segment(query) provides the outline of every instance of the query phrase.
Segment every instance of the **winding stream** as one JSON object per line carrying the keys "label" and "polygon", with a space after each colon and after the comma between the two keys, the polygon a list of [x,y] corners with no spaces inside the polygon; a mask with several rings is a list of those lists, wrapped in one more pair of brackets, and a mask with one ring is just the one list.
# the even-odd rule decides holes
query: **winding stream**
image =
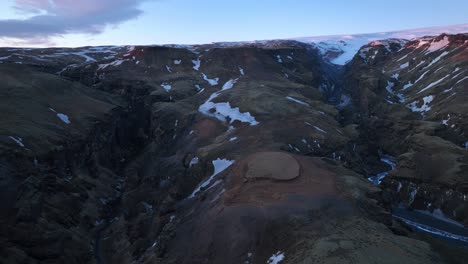
{"label": "winding stream", "polygon": [[[392,215],[394,218],[402,221],[410,227],[413,231],[429,233],[429,234],[446,239],[459,242],[468,246],[468,228],[466,228],[461,224],[445,216],[441,213],[437,216],[428,212],[415,210],[409,210],[401,207],[399,208],[393,208]],[[388,155],[381,155],[381,162],[388,164],[391,168],[390,170],[379,173],[377,175],[369,177],[368,180],[377,186],[381,184],[382,180],[396,167],[396,162],[395,158]]]}
{"label": "winding stream", "polygon": [[468,229],[464,227],[460,224],[450,219],[445,220],[419,211],[412,210],[408,210],[404,208],[394,208],[392,214],[393,217],[402,221],[408,225],[413,230],[417,232],[424,232],[439,237],[460,242],[461,242],[468,247]]}

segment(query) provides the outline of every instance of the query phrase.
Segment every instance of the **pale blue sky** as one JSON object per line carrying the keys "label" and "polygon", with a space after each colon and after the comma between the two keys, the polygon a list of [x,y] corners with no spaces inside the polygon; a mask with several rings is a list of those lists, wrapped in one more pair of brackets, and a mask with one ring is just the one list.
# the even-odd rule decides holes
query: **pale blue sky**
{"label": "pale blue sky", "polygon": [[[64,34],[60,32],[50,36],[40,33],[26,42],[31,46],[38,45],[81,46],[85,45],[128,44],[207,43],[217,41],[234,41],[283,38],[322,35],[365,33],[444,25],[468,23],[468,0],[448,0],[444,1],[426,0],[389,0],[385,1],[375,0],[362,0],[358,1],[344,0],[236,0],[140,0],[128,3],[132,0],[108,0],[106,6],[91,15],[96,17],[103,16],[103,19],[95,22],[108,24],[103,31],[93,32],[88,28],[75,30],[78,34]],[[0,37],[11,34],[11,24],[1,23],[9,19],[20,20],[34,15],[24,11],[27,7],[23,7],[21,14],[12,7],[15,3],[19,5],[25,0],[2,0],[0,4]],[[124,10],[113,12],[117,7],[126,8],[131,6],[144,12],[134,16],[126,14]],[[67,32],[73,31],[79,20],[67,27]],[[66,23],[70,22],[73,16],[66,12]],[[17,43],[28,36],[14,36]],[[117,13],[109,21],[105,21],[110,13]],[[2,39],[0,45],[11,42],[11,39]],[[39,6],[45,5],[41,0],[37,0]],[[22,27],[32,26],[34,21]],[[126,17],[119,20],[118,16]],[[54,10],[48,12],[63,12]],[[53,0],[58,2],[67,0]]]}

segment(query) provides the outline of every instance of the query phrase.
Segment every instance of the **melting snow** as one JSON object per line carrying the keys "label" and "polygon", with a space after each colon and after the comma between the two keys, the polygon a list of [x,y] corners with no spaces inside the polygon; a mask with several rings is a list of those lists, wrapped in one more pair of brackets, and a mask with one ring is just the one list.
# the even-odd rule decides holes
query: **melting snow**
{"label": "melting snow", "polygon": [[99,64],[98,66],[98,70],[101,70],[107,68],[108,66],[112,66],[115,67],[119,66],[124,62],[128,60],[126,59],[120,59],[116,60],[110,63],[106,64]]}
{"label": "melting snow", "polygon": [[[460,75],[464,73],[464,71],[461,72],[452,77],[451,79],[455,79]],[[456,72],[455,70],[454,73]]]}
{"label": "melting snow", "polygon": [[430,71],[428,70],[422,74],[415,82],[415,85],[417,83],[424,78],[424,76]]}
{"label": "melting snow", "polygon": [[285,259],[284,258],[285,256],[283,252],[279,251],[278,252],[272,255],[267,262],[267,264],[277,264],[281,262],[281,261]]}
{"label": "melting snow", "polygon": [[323,133],[327,133],[327,132],[319,127],[315,126],[314,127],[315,129]]}
{"label": "melting snow", "polygon": [[227,90],[232,88],[237,81],[237,79],[232,79],[228,81],[223,85],[222,90],[222,91]]}
{"label": "melting snow", "polygon": [[432,42],[428,48],[426,52],[426,54],[439,50],[443,48],[444,48],[450,44],[449,38],[446,36],[441,40],[436,42]]}
{"label": "melting snow", "polygon": [[171,66],[170,68],[167,64],[166,67],[166,68],[169,73],[173,73],[172,72]]}
{"label": "melting snow", "polygon": [[237,140],[237,137],[232,137],[228,140],[231,142]]}
{"label": "melting snow", "polygon": [[[400,102],[405,102],[406,100],[406,98],[401,94],[395,94],[395,93],[392,88],[396,85],[393,82],[387,81],[387,85],[385,89],[390,93],[390,94],[395,95],[398,97]],[[389,102],[392,104],[393,104],[393,103],[387,100]]]}
{"label": "melting snow", "polygon": [[168,92],[172,89],[172,86],[166,83],[164,83],[160,85],[162,88]]}
{"label": "melting snow", "polygon": [[454,86],[462,82],[467,79],[468,79],[468,75],[467,77],[465,77],[455,83]]}
{"label": "melting snow", "polygon": [[367,58],[367,54],[371,48],[372,47],[365,47],[367,48],[362,48],[359,52],[359,56],[364,60],[368,59]]}
{"label": "melting snow", "polygon": [[193,198],[200,190],[210,184],[210,183],[214,178],[217,175],[222,172],[229,167],[235,162],[230,160],[224,159],[217,159],[212,161],[212,163],[214,167],[214,173],[205,181],[198,187],[197,187],[189,197],[189,198]]}
{"label": "melting snow", "polygon": [[448,77],[450,76],[448,75],[439,80],[430,84],[426,87],[420,90],[418,93],[419,94],[437,85],[442,82],[442,81]]}
{"label": "melting snow", "polygon": [[172,62],[176,65],[180,65],[182,61],[183,60],[175,60]]}
{"label": "melting snow", "polygon": [[415,66],[414,69],[418,68],[420,66],[426,62],[424,60],[422,61]]}
{"label": "melting snow", "polygon": [[225,102],[215,103],[211,101],[218,96],[222,91],[232,88],[236,80],[230,80],[224,84],[222,90],[215,93],[211,95],[207,101],[199,107],[199,112],[200,112],[206,115],[214,117],[223,122],[226,122],[228,117],[230,120],[230,124],[237,120],[241,122],[246,122],[253,126],[259,124],[255,119],[249,112],[241,113],[238,107],[232,108],[229,102]]}
{"label": "melting snow", "polygon": [[400,66],[399,68],[402,69],[408,68],[409,66],[409,62],[407,62],[401,65]]}
{"label": "melting snow", "polygon": [[23,141],[21,137],[18,137],[10,136],[8,137],[20,146],[20,147],[24,148],[26,146],[23,143]]}
{"label": "melting snow", "polygon": [[286,98],[291,101],[295,102],[302,105],[309,106],[310,106],[308,103],[304,102],[289,96],[286,97]]}
{"label": "melting snow", "polygon": [[192,60],[193,65],[194,63],[193,69],[197,71],[198,71],[201,65],[201,62],[199,57],[197,60]]}
{"label": "melting snow", "polygon": [[409,54],[407,54],[405,55],[396,61],[398,62],[408,57]]}
{"label": "melting snow", "polygon": [[68,119],[70,118],[66,115],[61,113],[57,113],[57,117],[66,124],[70,124],[72,122]]}
{"label": "melting snow", "polygon": [[245,75],[245,73],[243,69],[239,67],[239,71],[241,75]]}
{"label": "melting snow", "polygon": [[[229,117],[231,123],[237,120],[241,122],[246,122],[253,126],[259,124],[252,115],[248,112],[242,113],[238,107],[232,108],[229,102],[214,103],[210,100],[215,98],[212,96],[210,99],[199,107],[199,111],[204,114],[210,116],[214,117],[223,122],[227,122],[227,117]],[[216,112],[210,112],[213,108]]]}
{"label": "melting snow", "polygon": [[446,56],[446,55],[450,53],[446,51],[445,51],[443,53],[433,60],[430,64],[425,67],[424,66],[424,70],[430,67],[442,59],[442,57]]}
{"label": "melting snow", "polygon": [[394,94],[394,92],[392,88],[396,85],[392,82],[388,81],[387,81],[387,85],[385,89],[391,94]]}
{"label": "melting snow", "polygon": [[206,81],[212,86],[218,85],[219,78],[210,79],[203,73],[201,74],[204,80]]}
{"label": "melting snow", "polygon": [[72,122],[70,121],[68,116],[62,113],[57,113],[53,108],[49,108],[49,110],[50,110],[55,113],[56,113],[57,117],[62,121],[67,124],[69,124]]}
{"label": "melting snow", "polygon": [[414,84],[410,82],[412,81],[409,81],[408,84],[405,84],[402,89],[405,90],[406,90],[413,86]]}
{"label": "melting snow", "polygon": [[280,55],[276,55],[276,57],[278,61],[278,63],[283,63],[283,61]]}
{"label": "melting snow", "polygon": [[442,120],[442,124],[448,126],[448,122],[450,121],[450,113],[449,115],[448,113],[447,118],[448,119]]}
{"label": "melting snow", "polygon": [[189,164],[189,168],[190,168],[195,165],[199,163],[199,158],[197,157],[193,157],[195,158],[192,158]]}
{"label": "melting snow", "polygon": [[409,108],[414,112],[426,112],[432,109],[431,108],[429,105],[429,103],[431,103],[433,101],[434,97],[433,95],[430,95],[423,98],[423,104],[420,108],[416,106],[418,101],[415,101],[408,105]]}

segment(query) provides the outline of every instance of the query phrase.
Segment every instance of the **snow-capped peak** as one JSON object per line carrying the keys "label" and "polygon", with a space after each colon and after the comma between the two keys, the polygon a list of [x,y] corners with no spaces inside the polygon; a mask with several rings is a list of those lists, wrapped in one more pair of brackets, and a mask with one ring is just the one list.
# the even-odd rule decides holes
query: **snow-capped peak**
{"label": "snow-capped peak", "polygon": [[[294,40],[306,43],[314,43],[325,58],[334,64],[343,65],[350,61],[358,52],[362,46],[366,45],[371,42],[375,44],[375,45],[384,43],[378,40],[393,39],[404,39],[411,40],[419,37],[428,36],[434,36],[444,33],[451,34],[464,33],[468,32],[468,24],[462,24],[460,25],[455,25],[438,27],[425,28],[406,30],[376,33],[348,35],[340,35],[322,36],[308,37],[294,38]],[[443,46],[446,42],[440,42],[438,46]],[[427,43],[422,43],[423,45]]]}

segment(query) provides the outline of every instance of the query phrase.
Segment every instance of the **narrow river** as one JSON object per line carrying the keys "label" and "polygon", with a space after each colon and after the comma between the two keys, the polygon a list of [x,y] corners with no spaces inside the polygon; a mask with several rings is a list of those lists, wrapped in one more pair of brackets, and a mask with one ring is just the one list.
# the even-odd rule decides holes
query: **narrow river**
{"label": "narrow river", "polygon": [[[461,224],[443,215],[439,210],[438,214],[433,214],[427,211],[411,210],[404,208],[392,208],[392,215],[393,217],[402,221],[410,227],[413,231],[426,233],[454,242],[468,246],[468,229]],[[381,155],[381,162],[385,163],[391,167],[391,170],[385,171],[369,178],[367,179],[378,186],[382,181],[396,166],[395,158],[388,155]]]}
{"label": "narrow river", "polygon": [[445,219],[431,215],[425,212],[418,211],[412,210],[408,210],[404,208],[394,208],[392,213],[393,217],[402,221],[412,228],[411,229],[417,232],[423,232],[428,233],[435,236],[454,241],[468,246],[468,228],[466,228],[461,224],[450,219]]}

